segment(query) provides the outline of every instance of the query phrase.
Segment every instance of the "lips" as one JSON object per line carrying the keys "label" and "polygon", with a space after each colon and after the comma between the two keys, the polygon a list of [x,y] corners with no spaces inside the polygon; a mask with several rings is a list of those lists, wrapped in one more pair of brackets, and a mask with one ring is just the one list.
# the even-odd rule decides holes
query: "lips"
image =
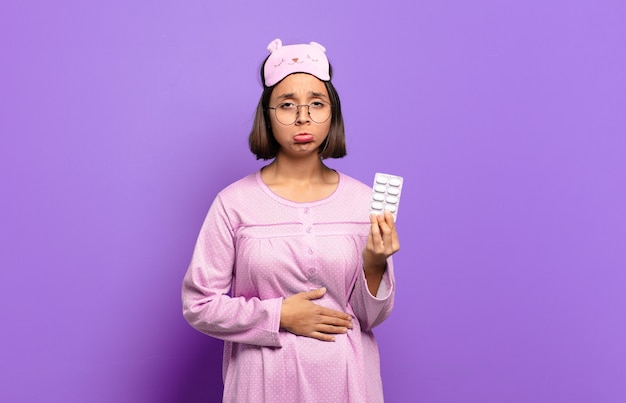
{"label": "lips", "polygon": [[307,143],[313,141],[314,137],[312,134],[306,133],[302,133],[295,135],[293,138],[296,143]]}

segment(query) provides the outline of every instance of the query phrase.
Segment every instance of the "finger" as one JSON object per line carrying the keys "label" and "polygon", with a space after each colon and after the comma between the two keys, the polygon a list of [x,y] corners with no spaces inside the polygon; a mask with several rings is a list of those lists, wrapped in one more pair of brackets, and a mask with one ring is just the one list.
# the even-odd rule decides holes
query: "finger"
{"label": "finger", "polygon": [[370,216],[370,224],[371,222],[369,239],[372,242],[370,246],[374,247],[378,245],[382,242],[382,238],[381,233],[379,221],[380,219],[380,215],[372,214]]}
{"label": "finger", "polygon": [[385,211],[384,213],[384,217],[387,224],[388,226],[389,224],[390,228],[395,229],[395,221],[393,215],[390,211]]}
{"label": "finger", "polygon": [[348,328],[343,326],[323,325],[319,325],[316,329],[318,330],[316,331],[326,334],[342,334],[347,333],[348,329]]}
{"label": "finger", "polygon": [[330,326],[338,328],[345,328],[352,329],[353,325],[352,321],[348,319],[344,319],[335,317],[325,316],[326,317],[321,317],[319,321],[319,325],[326,326]]}
{"label": "finger", "polygon": [[380,230],[384,233],[390,231],[393,226],[393,217],[390,212],[386,211],[382,214],[377,215],[377,220]]}
{"label": "finger", "polygon": [[377,218],[379,230],[381,241],[382,250],[387,250],[391,243],[392,228],[387,221],[387,212],[384,214],[380,214]]}
{"label": "finger", "polygon": [[320,332],[314,332],[310,334],[309,337],[317,339],[322,341],[333,342],[335,341],[335,337],[333,335],[327,334]]}
{"label": "finger", "polygon": [[348,320],[343,320],[335,318],[329,318],[328,320],[324,320],[323,326],[329,326],[336,329],[351,329],[354,327],[352,321]]}
{"label": "finger", "polygon": [[385,212],[385,220],[390,229],[390,238],[391,242],[390,244],[392,252],[393,253],[397,252],[400,248],[398,234],[396,229],[395,222],[392,212]]}
{"label": "finger", "polygon": [[[326,323],[334,323],[341,324],[347,322],[352,322],[352,316],[344,312],[339,311],[324,307],[320,307],[320,315],[327,318],[328,322]],[[335,322],[339,320],[343,322]]]}
{"label": "finger", "polygon": [[316,289],[305,292],[300,293],[305,299],[310,300],[318,299],[322,297],[326,292],[326,288],[325,287],[321,287],[321,288]]}
{"label": "finger", "polygon": [[377,218],[378,214],[374,213],[370,213],[369,217],[371,225],[372,224],[377,224]]}

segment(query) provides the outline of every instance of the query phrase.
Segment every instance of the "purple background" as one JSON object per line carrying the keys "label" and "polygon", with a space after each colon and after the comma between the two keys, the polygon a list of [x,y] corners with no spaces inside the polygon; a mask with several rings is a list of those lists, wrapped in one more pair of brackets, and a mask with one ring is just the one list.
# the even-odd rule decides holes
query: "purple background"
{"label": "purple background", "polygon": [[626,8],[622,0],[511,1],[481,0],[264,2],[150,1],[1,1],[0,6],[0,182],[1,287],[0,402],[179,403],[218,402],[221,395],[221,343],[190,328],[181,316],[180,285],[203,217],[218,189],[261,166],[247,150],[247,136],[261,89],[257,73],[268,43],[278,36],[286,43],[318,41],[327,47],[344,107],[349,156],[331,165],[370,184],[376,170],[406,177],[398,224],[403,248],[397,256],[397,304],[389,320],[377,329],[387,402],[594,402],[626,402]]}

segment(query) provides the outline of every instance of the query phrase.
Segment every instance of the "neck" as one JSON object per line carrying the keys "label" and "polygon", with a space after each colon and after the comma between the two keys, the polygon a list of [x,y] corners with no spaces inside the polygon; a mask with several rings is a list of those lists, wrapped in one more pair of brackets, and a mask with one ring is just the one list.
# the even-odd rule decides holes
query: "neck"
{"label": "neck", "polygon": [[338,185],[339,177],[337,173],[325,166],[319,156],[315,155],[314,158],[303,158],[295,160],[284,155],[279,154],[273,162],[264,168],[261,172],[262,181],[274,192],[285,199],[297,202],[309,202],[323,199],[331,195],[336,189]]}
{"label": "neck", "polygon": [[279,178],[283,180],[306,181],[316,180],[324,176],[330,169],[326,167],[318,155],[312,155],[303,160],[302,158],[294,159],[280,153],[266,168],[267,173],[277,179]]}

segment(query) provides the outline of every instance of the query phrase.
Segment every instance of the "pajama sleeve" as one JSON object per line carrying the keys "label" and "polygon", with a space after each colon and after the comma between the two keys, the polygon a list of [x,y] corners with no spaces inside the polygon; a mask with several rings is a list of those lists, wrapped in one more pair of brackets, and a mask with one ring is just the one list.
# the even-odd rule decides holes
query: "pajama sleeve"
{"label": "pajama sleeve", "polygon": [[235,242],[233,226],[219,194],[210,208],[197,240],[190,264],[184,277],[182,287],[182,297],[183,315],[192,327],[205,334],[222,340],[263,346],[280,347],[279,330],[282,298],[276,298],[261,300],[255,297],[249,298],[230,296],[235,260]]}
{"label": "pajama sleeve", "polygon": [[391,313],[393,306],[395,294],[395,279],[393,271],[393,260],[390,256],[387,261],[387,268],[384,274],[376,296],[372,295],[369,290],[363,269],[359,268],[356,273],[350,298],[350,303],[355,314],[360,323],[362,329],[366,331],[370,330],[384,321]]}

